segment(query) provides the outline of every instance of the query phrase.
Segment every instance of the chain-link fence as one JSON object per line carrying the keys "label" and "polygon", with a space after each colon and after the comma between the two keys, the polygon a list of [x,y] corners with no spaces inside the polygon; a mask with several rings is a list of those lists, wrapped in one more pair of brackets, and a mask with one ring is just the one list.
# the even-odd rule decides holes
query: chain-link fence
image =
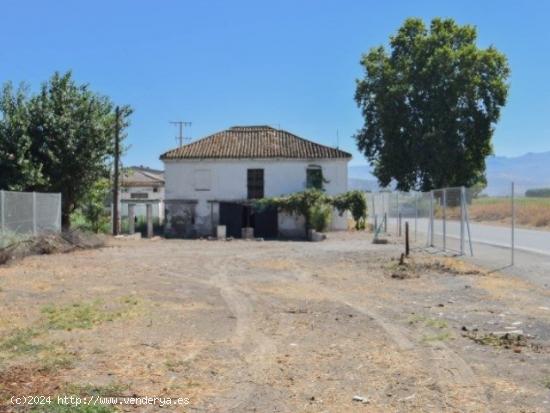
{"label": "chain-link fence", "polygon": [[42,232],[51,231],[57,232],[61,230],[61,194],[57,193],[22,192],[6,191],[0,190],[0,228],[1,234],[15,233],[16,234],[37,234]]}
{"label": "chain-link fence", "polygon": [[508,192],[496,197],[482,196],[477,188],[443,188],[424,193],[418,192],[384,192],[367,194],[369,209],[369,218],[374,226],[376,234],[387,233],[401,237],[404,233],[405,222],[409,222],[410,238],[419,246],[453,254],[474,256],[497,267],[502,267],[515,264],[515,251],[544,253],[550,255],[550,200],[546,202],[516,196],[512,183]]}

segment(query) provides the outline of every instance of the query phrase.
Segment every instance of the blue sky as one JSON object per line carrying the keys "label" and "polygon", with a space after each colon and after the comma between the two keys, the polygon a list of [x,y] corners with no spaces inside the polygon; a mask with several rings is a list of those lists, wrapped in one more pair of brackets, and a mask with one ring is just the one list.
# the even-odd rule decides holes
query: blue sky
{"label": "blue sky", "polygon": [[270,124],[331,146],[336,145],[336,130],[340,137],[340,147],[354,154],[353,164],[364,164],[363,158],[356,150],[352,135],[363,123],[353,98],[356,77],[361,76],[360,55],[373,47],[385,43],[407,17],[452,17],[462,24],[468,23],[478,26],[479,46],[494,45],[508,56],[512,70],[510,97],[494,136],[495,154],[510,156],[550,150],[550,127],[548,121],[550,105],[550,32],[547,25],[550,18],[550,3],[541,1],[312,1],[198,1],[153,0],[81,1],[54,0],[47,1],[3,0],[1,6],[0,81],[28,82],[34,89],[54,71],[73,70],[77,81],[90,83],[94,90],[110,96],[116,103],[132,105],[135,109],[127,143],[130,147],[123,163],[162,166],[157,156],[176,145],[176,130],[168,121],[181,119],[194,122],[188,131],[195,139],[236,124]]}

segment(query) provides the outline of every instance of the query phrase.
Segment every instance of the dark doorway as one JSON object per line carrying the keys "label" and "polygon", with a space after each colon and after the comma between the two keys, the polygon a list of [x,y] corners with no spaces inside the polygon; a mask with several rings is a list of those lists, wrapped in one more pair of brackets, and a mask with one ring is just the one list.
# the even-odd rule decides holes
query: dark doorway
{"label": "dark doorway", "polygon": [[266,208],[260,212],[254,212],[253,216],[254,236],[269,239],[277,238],[278,234],[278,213],[276,208]]}
{"label": "dark doorway", "polygon": [[251,206],[228,202],[221,202],[219,211],[220,215],[219,223],[226,226],[227,236],[238,238],[242,237],[241,229],[246,226],[254,228],[254,236],[260,238],[273,239],[278,237],[278,213],[276,208],[267,208],[261,211],[257,211]]}
{"label": "dark doorway", "polygon": [[221,202],[220,205],[220,220],[219,218],[220,225],[226,225],[227,236],[235,238],[241,238],[241,229],[243,226],[243,207],[241,204],[225,202]]}

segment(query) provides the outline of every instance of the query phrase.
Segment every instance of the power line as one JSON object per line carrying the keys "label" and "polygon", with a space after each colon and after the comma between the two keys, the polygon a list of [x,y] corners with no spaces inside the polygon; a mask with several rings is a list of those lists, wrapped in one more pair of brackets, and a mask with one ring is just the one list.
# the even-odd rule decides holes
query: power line
{"label": "power line", "polygon": [[179,143],[179,147],[183,146],[184,141],[187,141],[191,139],[189,138],[185,138],[184,135],[184,128],[186,127],[190,127],[192,124],[192,122],[182,121],[170,121],[170,125],[171,124],[178,126],[179,130],[179,134],[175,138]]}

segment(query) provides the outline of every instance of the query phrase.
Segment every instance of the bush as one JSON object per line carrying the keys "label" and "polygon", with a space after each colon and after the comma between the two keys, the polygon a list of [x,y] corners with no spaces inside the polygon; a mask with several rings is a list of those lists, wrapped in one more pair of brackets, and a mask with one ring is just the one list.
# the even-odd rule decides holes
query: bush
{"label": "bush", "polygon": [[332,212],[331,208],[326,204],[317,204],[312,207],[310,213],[310,222],[311,226],[315,231],[319,232],[323,232],[327,230],[329,226]]}
{"label": "bush", "polygon": [[367,207],[365,194],[361,191],[356,190],[350,191],[331,198],[331,204],[338,210],[341,215],[346,211],[350,211],[355,222],[355,226],[357,230],[365,229],[367,214]]}
{"label": "bush", "polygon": [[91,222],[84,214],[81,209],[76,209],[71,215],[71,227],[75,229],[97,233],[101,233],[106,234],[110,233],[112,229],[110,215],[106,214],[98,218],[96,222]]}

